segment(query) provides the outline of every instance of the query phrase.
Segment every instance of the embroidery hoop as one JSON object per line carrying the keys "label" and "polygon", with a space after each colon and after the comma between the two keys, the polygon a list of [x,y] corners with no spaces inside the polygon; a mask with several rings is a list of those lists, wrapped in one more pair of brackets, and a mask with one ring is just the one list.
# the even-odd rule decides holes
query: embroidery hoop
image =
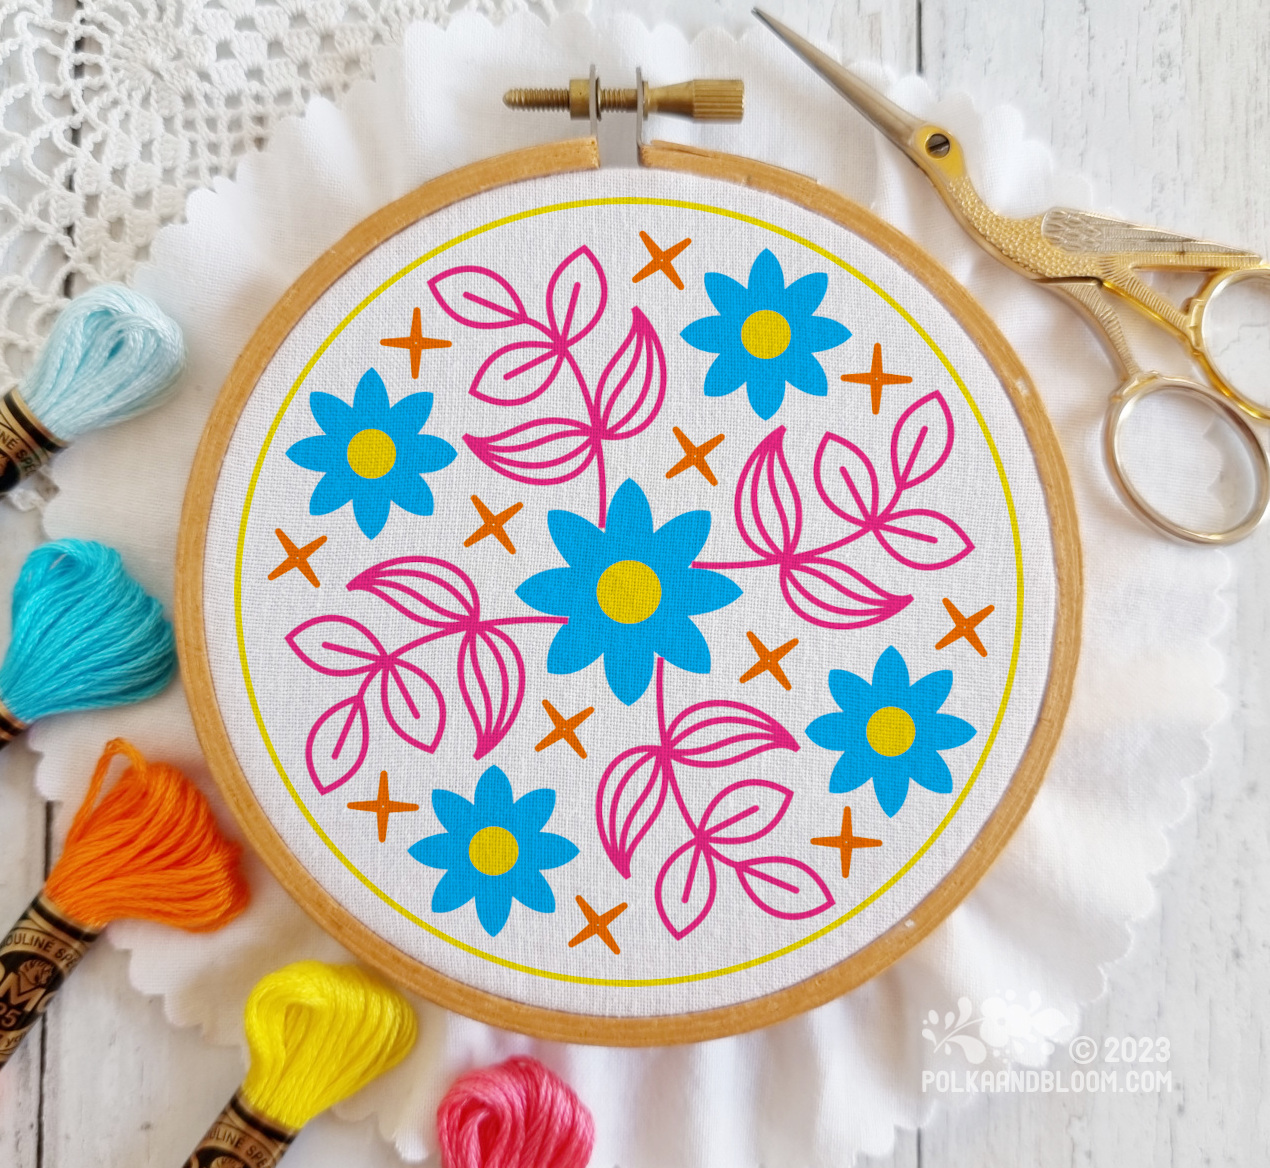
{"label": "embroidery hoop", "polygon": [[404,954],[339,904],[292,852],[259,803],[239,763],[216,698],[204,629],[203,565],[208,523],[222,463],[239,417],[270,360],[296,323],[341,275],[386,240],[411,224],[469,197],[526,180],[599,168],[596,139],[582,138],[519,151],[473,164],[429,182],[360,223],[301,276],[260,325],[223,387],[201,443],[185,501],[178,556],[177,625],[183,672],[197,731],[215,777],[245,833],[282,884],[328,932],[392,978],[441,1005],[493,1024],[551,1039],[625,1045],[649,1045],[703,1040],[766,1025],[820,1004],[864,982],[899,957],[935,927],[970,890],[1003,847],[1033,799],[1058,738],[1070,696],[1078,653],[1081,576],[1074,506],[1062,457],[1048,420],[1020,362],[982,308],[917,245],[857,205],[794,173],[744,158],[659,142],[640,146],[641,165],[740,184],[801,206],[842,226],[899,263],[933,294],[976,345],[1004,388],[1026,434],[1045,495],[1055,564],[1057,596],[1048,682],[1031,739],[1007,789],[971,845],[907,918],[837,965],[766,996],[690,1013],[618,1018],[558,1011],[501,997],[445,975]]}

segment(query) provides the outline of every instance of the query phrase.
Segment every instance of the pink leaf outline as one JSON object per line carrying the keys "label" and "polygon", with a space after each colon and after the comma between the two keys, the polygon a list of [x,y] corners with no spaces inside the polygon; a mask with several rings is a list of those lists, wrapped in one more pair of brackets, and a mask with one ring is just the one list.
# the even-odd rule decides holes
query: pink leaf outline
{"label": "pink leaf outline", "polygon": [[[495,627],[468,630],[461,640],[456,668],[460,690],[476,734],[475,760],[484,757],[502,741],[518,717],[525,693],[525,666],[519,648],[507,633]],[[482,666],[482,655],[488,660]]]}
{"label": "pink leaf outline", "polygon": [[[458,323],[477,329],[495,329],[528,324],[542,329],[528,314],[520,297],[510,283],[502,276],[490,269],[479,265],[460,265],[443,271],[428,281],[428,286],[434,298],[445,313]],[[442,285],[452,284],[443,294]]]}
{"label": "pink leaf outline", "polygon": [[705,920],[714,904],[717,893],[717,876],[713,854],[710,848],[694,837],[672,852],[660,869],[655,884],[655,899],[657,910],[666,928],[676,940],[682,940]]}
{"label": "pink leaf outline", "polygon": [[801,536],[802,524],[801,498],[784,453],[783,444],[786,427],[780,426],[760,441],[742,468],[734,499],[735,518],[738,531],[748,547],[758,554],[775,559],[794,554]]}
{"label": "pink leaf outline", "polygon": [[[387,660],[381,672],[381,700],[383,712],[388,725],[399,738],[420,750],[430,754],[435,752],[443,736],[446,719],[446,707],[441,688],[426,671],[395,655]],[[405,727],[408,721],[423,722],[425,707],[419,699],[424,695],[412,693],[409,679],[424,684],[425,690],[435,701],[437,712],[436,729],[429,739],[422,738]],[[399,698],[403,708],[399,713],[395,706]]]}
{"label": "pink leaf outline", "polygon": [[[949,567],[958,562],[973,550],[974,544],[959,525],[941,512],[925,508],[889,512],[875,527],[873,533],[880,544],[899,562],[914,569],[930,571]],[[906,548],[907,552],[899,550],[897,543]]]}
{"label": "pink leaf outline", "polygon": [[742,779],[727,785],[710,800],[698,826],[698,835],[713,848],[751,843],[768,834],[780,823],[792,801],[794,792],[789,788],[769,780],[759,779]]}
{"label": "pink leaf outline", "polygon": [[[861,448],[846,438],[826,431],[816,452],[813,473],[818,493],[825,504],[833,513],[853,524],[867,528],[877,516],[880,504],[878,475],[871,460]],[[836,469],[848,490],[850,502],[854,505],[855,513],[834,499],[833,490],[836,484],[832,469]]]}
{"label": "pink leaf outline", "polygon": [[480,619],[480,604],[475,584],[467,574],[446,560],[423,555],[404,555],[377,563],[354,577],[346,586],[348,591],[363,591],[376,596],[410,619],[426,626],[439,629]]}
{"label": "pink leaf outline", "polygon": [[553,485],[568,481],[582,474],[597,457],[598,440],[588,425],[566,418],[552,417],[523,423],[503,432],[487,437],[464,435],[464,442],[478,459],[492,470],[514,481],[534,485]]}
{"label": "pink leaf outline", "polygon": [[[310,668],[325,675],[335,677],[351,677],[377,668],[377,663],[387,655],[384,647],[364,625],[351,618],[338,615],[323,615],[304,621],[285,636],[285,641],[295,654]],[[350,630],[357,635],[350,638]]]}
{"label": "pink leaf outline", "polygon": [[[775,917],[788,920],[805,919],[825,911],[835,903],[833,895],[820,875],[809,864],[787,856],[762,856],[737,862],[733,866],[741,886],[752,901],[765,912]],[[791,909],[766,898],[781,892],[790,900],[798,904],[804,893],[812,890],[819,892],[819,899],[810,906]],[[797,873],[801,873],[810,883],[795,883]]]}
{"label": "pink leaf outline", "polygon": [[[603,315],[608,299],[607,282],[602,268],[597,258],[588,246],[582,245],[564,258],[550,277],[546,292],[547,323],[551,334],[566,348],[571,347],[594,329]],[[591,293],[589,299],[594,301],[588,317],[573,332],[574,319],[580,310],[585,315],[588,310],[584,301],[584,293]]]}
{"label": "pink leaf outline", "polygon": [[951,452],[954,439],[954,422],[947,402],[939,390],[934,390],[910,405],[899,417],[892,432],[891,445],[891,462],[897,493],[905,491],[929,479],[945,464]]}
{"label": "pink leaf outline", "polygon": [[[632,308],[632,323],[626,337],[602,372],[596,391],[595,402],[605,438],[630,439],[645,430],[656,418],[663,406],[668,377],[666,357],[659,338],[647,316],[638,308]],[[620,406],[625,411],[614,421],[613,414]],[[651,408],[647,408],[651,394]],[[626,392],[633,387],[634,393]]]}
{"label": "pink leaf outline", "polygon": [[667,742],[673,749],[674,762],[698,768],[714,768],[735,765],[772,749],[800,750],[799,744],[792,734],[775,718],[751,706],[728,700],[707,700],[692,705],[675,717],[667,728]]}
{"label": "pink leaf outline", "polygon": [[[306,761],[310,777],[319,793],[324,796],[347,782],[362,766],[369,750],[369,724],[363,689],[330,707],[315,721],[306,740]],[[336,727],[335,742],[324,747],[319,743],[329,722],[336,720],[345,709],[348,713],[342,725]],[[340,761],[350,744],[350,736],[355,748],[353,762],[345,767]],[[323,778],[324,774],[335,774],[334,778]],[[336,765],[328,769],[328,761]]]}
{"label": "pink leaf outline", "polygon": [[[562,350],[556,342],[543,340],[526,340],[509,343],[494,351],[479,367],[468,391],[470,395],[489,404],[501,406],[518,406],[534,401],[553,385],[562,369],[567,366],[586,394],[581,371],[570,354]],[[503,396],[497,392],[500,383],[509,383],[524,380],[533,388],[513,392],[514,396]],[[536,383],[535,370],[543,371],[542,379]]]}
{"label": "pink leaf outline", "polygon": [[[624,750],[606,768],[600,782],[596,800],[596,818],[602,846],[617,871],[626,879],[631,876],[631,861],[636,849],[657,820],[665,804],[670,780],[657,747],[641,746]],[[638,786],[638,778],[647,766],[649,772],[642,786]],[[628,799],[633,783],[637,789],[633,798]]]}
{"label": "pink leaf outline", "polygon": [[822,628],[855,629],[867,627],[890,619],[912,602],[913,595],[903,596],[891,593],[875,584],[856,569],[827,555],[805,554],[791,563],[781,565],[780,586],[787,605],[798,615],[810,623]]}

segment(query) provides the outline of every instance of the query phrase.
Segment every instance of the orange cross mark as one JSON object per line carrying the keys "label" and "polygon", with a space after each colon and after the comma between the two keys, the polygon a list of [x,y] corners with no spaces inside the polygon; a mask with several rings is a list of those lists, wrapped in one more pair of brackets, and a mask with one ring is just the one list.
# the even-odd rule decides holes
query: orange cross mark
{"label": "orange cross mark", "polygon": [[869,372],[841,375],[841,381],[870,385],[872,412],[875,416],[880,412],[883,386],[909,383],[913,380],[911,376],[883,373],[881,344],[875,342],[871,368]]}
{"label": "orange cross mark", "polygon": [[510,554],[516,554],[516,549],[510,537],[504,529],[504,525],[523,508],[523,503],[518,502],[496,515],[474,494],[471,499],[484,523],[464,541],[464,547],[470,547],[492,534]]}
{"label": "orange cross mark", "polygon": [[553,729],[535,747],[535,751],[540,752],[557,741],[565,741],[570,745],[580,758],[586,759],[587,755],[576,734],[577,727],[594,713],[594,707],[589,707],[568,719],[564,718],[550,702],[544,699],[541,703],[553,722]]}
{"label": "orange cross mark", "polygon": [[773,650],[769,650],[753,632],[747,631],[747,636],[758,657],[758,661],[740,677],[740,682],[745,683],[768,671],[787,691],[792,689],[791,684],[779,662],[787,654],[799,643],[797,638],[791,640]]}
{"label": "orange cross mark", "polygon": [[724,441],[725,435],[719,434],[699,446],[694,445],[677,426],[672,428],[674,434],[685,453],[683,458],[667,471],[665,477],[671,479],[694,465],[711,485],[718,485],[718,480],[706,460],[706,456]]}
{"label": "orange cross mark", "polygon": [[633,278],[632,282],[639,282],[658,271],[664,272],[678,290],[684,290],[684,284],[674,267],[672,261],[692,243],[691,238],[686,238],[664,250],[659,247],[646,232],[641,230],[638,234],[652,258]]}
{"label": "orange cross mark", "polygon": [[346,805],[349,809],[376,813],[378,821],[378,838],[380,843],[386,842],[389,817],[392,813],[415,811],[419,810],[418,804],[395,801],[389,797],[388,776],[387,771],[381,771],[377,800],[372,801],[352,802]]}
{"label": "orange cross mark", "polygon": [[840,851],[841,861],[841,872],[844,879],[850,875],[851,858],[854,849],[864,847],[868,848],[881,846],[881,840],[865,837],[858,837],[853,834],[851,807],[844,807],[840,834],[835,837],[819,837],[809,840],[814,845],[836,848]]}
{"label": "orange cross mark", "polygon": [[574,947],[591,937],[600,937],[614,954],[620,954],[621,951],[609,928],[612,922],[628,908],[628,904],[624,902],[602,914],[597,913],[580,894],[575,899],[589,923],[568,942],[569,947]]}
{"label": "orange cross mark", "polygon": [[307,559],[328,540],[324,534],[303,547],[297,547],[281,528],[277,528],[275,533],[287,554],[287,558],[269,573],[268,580],[274,581],[293,569],[298,568],[314,587],[320,587],[320,581]]}
{"label": "orange cross mark", "polygon": [[986,658],[987,651],[976,630],[977,625],[994,611],[994,605],[989,605],[968,617],[963,615],[948,598],[943,598],[943,603],[949,615],[954,622],[954,628],[935,644],[938,651],[964,637],[980,656]]}
{"label": "orange cross mark", "polygon": [[410,334],[406,336],[380,339],[380,345],[388,347],[393,347],[410,350],[412,378],[417,379],[419,375],[421,355],[425,349],[430,349],[451,347],[453,343],[449,340],[425,337],[422,332],[420,307],[414,307]]}

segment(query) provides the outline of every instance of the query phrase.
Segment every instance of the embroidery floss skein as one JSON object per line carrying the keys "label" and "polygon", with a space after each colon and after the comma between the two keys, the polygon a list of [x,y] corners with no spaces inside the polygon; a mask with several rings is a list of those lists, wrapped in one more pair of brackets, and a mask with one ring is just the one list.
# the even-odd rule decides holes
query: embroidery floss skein
{"label": "embroidery floss skein", "polygon": [[256,985],[248,999],[244,1020],[250,1055],[249,1074],[188,1161],[192,1165],[216,1164],[217,1168],[274,1168],[305,1123],[396,1065],[414,1046],[417,1025],[414,1010],[402,995],[380,983],[357,967],[302,960],[267,975]]}
{"label": "embroidery floss skein", "polygon": [[[87,794],[72,823],[64,849],[43,888],[0,945],[0,987],[6,1008],[0,1009],[0,1068],[4,1065],[95,938],[112,921],[125,918],[151,920],[199,933],[219,929],[241,913],[249,901],[249,890],[240,868],[241,846],[222,836],[205,797],[180,771],[163,763],[150,763],[130,744],[117,738],[108,743],[96,767]],[[112,788],[97,802],[112,762],[122,755],[128,765]]]}
{"label": "embroidery floss skein", "polygon": [[510,1059],[498,1066],[473,1070],[458,1078],[444,1097],[437,1112],[437,1128],[443,1168],[586,1168],[594,1145],[594,1126],[591,1114],[568,1084],[538,1061],[524,1056]]}
{"label": "embroidery floss skein", "polygon": [[0,496],[8,492],[21,480],[44,466],[55,452],[87,432],[123,422],[157,405],[175,382],[185,363],[185,346],[180,330],[150,299],[121,285],[102,285],[72,300],[59,316],[32,371],[23,382],[0,397]]}
{"label": "embroidery floss skein", "polygon": [[13,590],[13,636],[0,669],[0,749],[35,720],[57,713],[108,707],[142,701],[165,689],[176,668],[175,637],[158,601],[149,596],[125,571],[119,553],[98,543],[62,539],[39,547],[28,556]]}

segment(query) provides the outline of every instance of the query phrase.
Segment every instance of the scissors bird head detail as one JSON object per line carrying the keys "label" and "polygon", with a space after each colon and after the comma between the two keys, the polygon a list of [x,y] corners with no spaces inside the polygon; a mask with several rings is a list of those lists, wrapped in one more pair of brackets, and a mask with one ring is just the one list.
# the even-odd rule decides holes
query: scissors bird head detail
{"label": "scissors bird head detail", "polygon": [[913,116],[781,22],[758,8],[754,8],[752,13],[850,103],[942,189],[966,176],[964,156],[956,138],[945,129]]}

